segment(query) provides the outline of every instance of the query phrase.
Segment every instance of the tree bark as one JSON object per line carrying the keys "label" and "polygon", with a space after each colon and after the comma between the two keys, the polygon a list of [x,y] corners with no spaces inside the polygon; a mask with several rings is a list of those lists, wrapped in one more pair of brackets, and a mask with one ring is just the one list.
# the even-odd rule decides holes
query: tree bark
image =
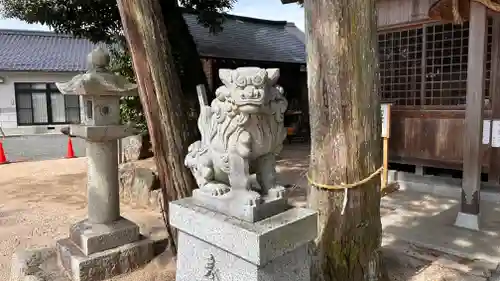
{"label": "tree bark", "polygon": [[209,90],[207,78],[203,70],[203,66],[197,48],[195,41],[183,16],[183,8],[179,7],[177,1],[167,0],[169,1],[161,1],[162,11],[165,20],[165,24],[168,31],[168,36],[171,46],[173,55],[176,62],[177,70],[180,77],[182,90],[185,95],[189,92],[190,105],[199,110],[198,98],[195,85],[203,84],[207,90],[207,96],[209,101],[216,97],[213,92]]}
{"label": "tree bark", "polygon": [[[164,203],[164,210],[168,219],[168,203],[181,198],[189,196],[196,184],[190,172],[184,165],[184,156],[187,152],[188,145],[196,140],[196,131],[190,130],[187,112],[178,107],[182,102],[182,89],[178,74],[176,70],[162,10],[159,0],[138,1],[134,0],[117,0],[125,33],[133,61],[134,70],[140,90],[140,98],[144,109],[162,188]],[[175,229],[167,225],[169,232],[172,252],[176,254],[176,241],[177,235]]]}
{"label": "tree bark", "polygon": [[169,41],[178,76],[179,76],[182,93],[182,99],[181,99],[183,110],[190,113],[187,116],[191,133],[193,133],[196,139],[200,138],[197,125],[197,119],[199,115],[199,108],[198,97],[196,89],[196,85],[204,85],[207,92],[207,98],[210,103],[215,96],[208,86],[208,83],[197,48],[195,41],[183,16],[184,9],[178,6],[178,0],[162,0],[160,4],[163,15]]}
{"label": "tree bark", "polygon": [[[381,167],[381,150],[380,103],[378,95],[378,85],[376,44],[377,32],[375,0],[305,0],[307,34],[308,72],[311,137],[311,156],[309,174],[316,183],[335,185],[356,183],[366,178]],[[309,207],[319,211],[319,234],[312,248],[313,262],[312,281],[341,281],[388,280],[381,259],[380,248],[381,242],[380,195],[380,177],[376,176],[369,182],[348,190],[345,214],[340,214],[343,208],[344,190],[327,190],[311,185],[309,189],[308,200]]]}

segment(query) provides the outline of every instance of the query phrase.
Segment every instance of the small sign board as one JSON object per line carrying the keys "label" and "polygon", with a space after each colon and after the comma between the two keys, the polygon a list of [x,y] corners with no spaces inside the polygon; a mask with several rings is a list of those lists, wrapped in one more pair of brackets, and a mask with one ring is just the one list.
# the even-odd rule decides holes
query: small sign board
{"label": "small sign board", "polygon": [[490,143],[491,133],[491,120],[483,120],[483,129],[482,140],[482,144],[488,144]]}
{"label": "small sign board", "polygon": [[390,132],[390,104],[381,104],[381,110],[382,128],[382,132],[381,136],[384,138],[389,138]]}
{"label": "small sign board", "polygon": [[491,146],[497,148],[499,148],[500,146],[500,120],[494,120],[492,121],[491,132]]}

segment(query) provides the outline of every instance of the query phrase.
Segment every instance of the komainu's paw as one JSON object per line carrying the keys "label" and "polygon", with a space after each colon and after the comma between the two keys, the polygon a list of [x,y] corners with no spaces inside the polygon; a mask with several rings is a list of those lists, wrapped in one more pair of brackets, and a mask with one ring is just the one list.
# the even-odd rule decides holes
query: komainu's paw
{"label": "komainu's paw", "polygon": [[280,185],[276,185],[275,187],[271,188],[268,192],[269,197],[272,198],[284,198],[286,193],[286,189],[285,187]]}
{"label": "komainu's paw", "polygon": [[254,174],[249,177],[249,186],[250,190],[257,192],[260,194],[261,193],[263,189],[259,182],[258,181],[255,174]]}
{"label": "komainu's paw", "polygon": [[262,200],[261,196],[258,192],[252,191],[244,191],[246,192],[242,193],[242,197],[243,203],[247,206],[256,206],[260,204]]}
{"label": "komainu's paw", "polygon": [[219,196],[223,195],[227,193],[231,190],[229,186],[225,184],[221,183],[207,183],[207,184],[203,186],[203,187],[199,189],[204,192],[213,196]]}

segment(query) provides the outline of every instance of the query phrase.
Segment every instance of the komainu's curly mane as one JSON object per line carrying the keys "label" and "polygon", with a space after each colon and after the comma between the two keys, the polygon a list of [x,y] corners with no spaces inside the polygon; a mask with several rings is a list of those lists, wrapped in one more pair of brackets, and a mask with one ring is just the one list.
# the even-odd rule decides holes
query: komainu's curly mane
{"label": "komainu's curly mane", "polygon": [[[201,190],[214,196],[220,196],[234,189],[246,192],[246,204],[254,205],[260,194],[253,190],[259,190],[263,194],[273,191],[276,196],[281,196],[284,188],[276,184],[275,175],[275,155],[281,150],[282,144],[286,136],[286,130],[283,123],[284,119],[284,113],[288,105],[281,87],[276,85],[279,75],[279,69],[264,69],[249,67],[245,67],[234,70],[220,69],[219,75],[224,85],[218,88],[216,92],[216,97],[209,106],[204,102],[207,98],[200,98],[201,110],[198,125],[201,133],[202,139],[190,146],[185,162],[186,166],[190,168]],[[254,172],[257,177],[253,177]]]}

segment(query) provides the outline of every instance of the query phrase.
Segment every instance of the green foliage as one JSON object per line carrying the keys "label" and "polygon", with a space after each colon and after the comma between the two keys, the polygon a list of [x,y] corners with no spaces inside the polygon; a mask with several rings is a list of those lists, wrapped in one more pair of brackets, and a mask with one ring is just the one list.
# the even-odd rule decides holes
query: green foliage
{"label": "green foliage", "polygon": [[[46,25],[54,29],[56,32],[72,34],[77,37],[87,38],[94,42],[116,42],[118,38],[122,33],[122,28],[120,16],[116,0],[0,0],[0,15],[9,18],[14,18],[22,20],[29,23],[36,23]],[[209,28],[213,32],[220,30],[222,21],[220,13],[232,8],[235,0],[180,0],[181,5],[188,9],[192,9],[198,12],[198,21],[204,26]],[[161,0],[164,1],[178,1],[176,0]]]}
{"label": "green foliage", "polygon": [[[107,43],[112,57],[112,70],[128,78],[131,82],[135,82],[135,77],[132,66],[132,60],[128,52],[122,29],[121,20],[116,0],[0,0],[0,15],[9,18],[16,18],[29,23],[36,23],[46,25],[52,28],[57,32],[71,34],[77,37],[86,38],[95,43],[100,42]],[[178,33],[188,30],[180,15],[164,15],[168,18],[178,18],[181,22],[171,22],[172,26],[169,26],[170,33],[179,39],[172,43],[173,53],[184,92],[194,90],[193,83],[198,84],[205,79],[204,73],[196,70],[201,68],[195,47],[189,46],[189,40],[194,43],[190,37],[187,41],[179,38],[183,35]],[[231,8],[236,0],[180,0],[180,4],[186,9],[196,12],[198,16],[198,22],[214,33],[220,31],[223,20],[220,13]],[[139,97],[122,98],[121,111],[122,122],[134,122],[141,130],[146,131],[147,127]],[[162,5],[167,3],[177,6],[177,0],[163,0]],[[164,12],[170,13],[175,11],[168,8]],[[183,36],[190,36],[188,33]]]}
{"label": "green foliage", "polygon": [[[139,97],[122,97],[120,101],[120,114],[122,123],[131,122],[135,124],[136,128],[140,130],[141,134],[147,134],[147,123]],[[136,81],[132,66],[132,59],[128,53],[122,48],[116,45],[108,47],[111,55],[111,61],[110,70],[127,78],[130,82],[135,83]]]}
{"label": "green foliage", "polygon": [[141,103],[139,97],[123,97],[120,101],[120,115],[123,123],[131,122],[135,125],[134,127],[139,130],[141,134],[147,134],[148,130],[147,128],[147,124]]}
{"label": "green foliage", "polygon": [[129,53],[122,48],[116,45],[112,45],[108,47],[110,53],[111,59],[110,66],[110,70],[114,72],[127,78],[130,82],[135,83],[136,81],[135,75],[133,69],[132,59]]}
{"label": "green foliage", "polygon": [[209,28],[212,33],[218,33],[222,28],[223,19],[220,15],[220,13],[232,8],[236,0],[180,0],[181,5],[189,9],[195,10],[198,14],[198,22],[204,26],[204,27]]}
{"label": "green foliage", "polygon": [[4,17],[11,18],[16,18],[31,23],[37,23],[49,26],[59,33],[68,33],[80,37],[87,38],[94,42],[112,42],[115,36],[119,34],[121,30],[121,25],[119,12],[117,6],[116,0],[0,0],[0,6],[3,6],[0,12]]}

